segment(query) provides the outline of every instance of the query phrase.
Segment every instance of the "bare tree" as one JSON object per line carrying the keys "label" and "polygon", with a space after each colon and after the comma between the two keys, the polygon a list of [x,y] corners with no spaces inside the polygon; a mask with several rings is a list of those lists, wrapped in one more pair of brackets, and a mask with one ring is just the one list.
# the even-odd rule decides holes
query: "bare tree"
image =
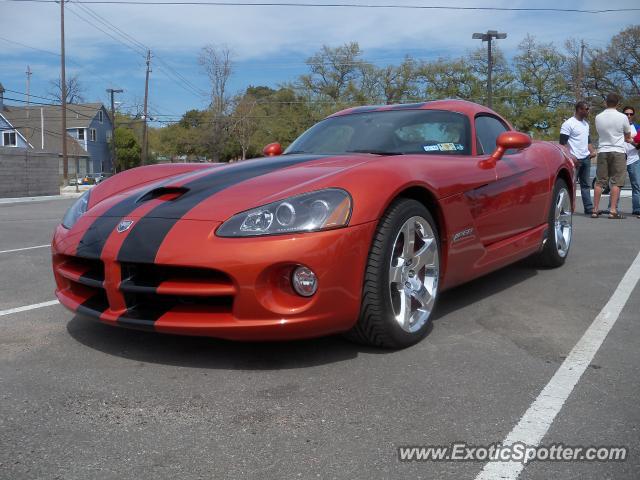
{"label": "bare tree", "polygon": [[217,117],[226,114],[230,104],[230,98],[227,89],[227,83],[233,71],[232,64],[232,54],[228,47],[224,46],[218,46],[210,44],[202,48],[198,61],[206,72],[211,84],[211,109]]}
{"label": "bare tree", "polygon": [[[66,103],[74,104],[83,103],[85,100],[83,94],[85,90],[77,75],[74,75],[66,79],[67,86],[66,87]],[[48,95],[54,98],[58,103],[62,103],[62,87],[60,78],[50,81],[50,90],[48,91]]]}
{"label": "bare tree", "polygon": [[251,139],[259,126],[254,114],[257,104],[257,99],[249,94],[246,94],[241,96],[237,96],[234,100],[235,107],[231,119],[231,130],[241,148],[242,156],[242,160],[246,159],[248,149],[251,143]]}

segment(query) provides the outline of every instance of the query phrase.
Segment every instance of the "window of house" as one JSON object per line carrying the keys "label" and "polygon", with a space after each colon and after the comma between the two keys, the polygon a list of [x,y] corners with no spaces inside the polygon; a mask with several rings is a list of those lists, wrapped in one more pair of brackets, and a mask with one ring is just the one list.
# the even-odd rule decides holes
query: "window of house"
{"label": "window of house", "polygon": [[17,141],[16,132],[3,132],[3,145],[6,146],[17,146]]}
{"label": "window of house", "polygon": [[77,131],[78,135],[78,139],[80,140],[84,140],[85,138],[85,129],[82,128],[78,128]]}
{"label": "window of house", "polygon": [[93,142],[97,141],[96,140],[96,129],[90,129],[90,140]]}
{"label": "window of house", "polygon": [[109,130],[107,130],[106,133],[106,138],[107,142],[111,141],[112,136],[112,132]]}
{"label": "window of house", "polygon": [[100,123],[103,123],[103,112],[104,111],[100,110],[98,112],[98,119]]}

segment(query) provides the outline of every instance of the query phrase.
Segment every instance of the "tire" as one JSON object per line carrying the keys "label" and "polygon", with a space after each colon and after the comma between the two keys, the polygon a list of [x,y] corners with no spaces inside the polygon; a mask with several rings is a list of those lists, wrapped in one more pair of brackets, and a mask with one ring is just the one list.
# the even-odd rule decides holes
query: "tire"
{"label": "tire", "polygon": [[546,268],[557,268],[564,264],[569,253],[572,237],[572,214],[570,197],[566,182],[562,179],[558,179],[555,184],[553,194],[553,200],[551,204],[548,219],[548,229],[545,241],[542,249],[536,259],[539,266]]}
{"label": "tire", "polygon": [[414,200],[400,198],[392,203],[379,222],[368,257],[364,278],[361,309],[358,322],[346,336],[352,340],[369,345],[388,348],[404,348],[419,342],[427,333],[430,319],[437,299],[440,269],[440,247],[438,230],[431,214],[422,204]]}

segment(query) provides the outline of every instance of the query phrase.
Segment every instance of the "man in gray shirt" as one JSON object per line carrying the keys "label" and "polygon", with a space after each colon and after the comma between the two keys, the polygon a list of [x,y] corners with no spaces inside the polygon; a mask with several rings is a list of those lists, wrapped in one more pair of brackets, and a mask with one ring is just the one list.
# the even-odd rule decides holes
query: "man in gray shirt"
{"label": "man in gray shirt", "polygon": [[611,207],[609,218],[614,219],[621,219],[625,218],[616,208],[620,194],[620,189],[624,184],[626,169],[625,141],[630,141],[630,126],[627,117],[616,110],[620,97],[615,93],[609,93],[606,98],[606,109],[595,117],[596,128],[599,138],[596,175],[597,179],[594,192],[594,202],[592,218],[597,218],[599,214],[599,204],[602,193],[602,189],[611,183],[611,191],[610,195]]}

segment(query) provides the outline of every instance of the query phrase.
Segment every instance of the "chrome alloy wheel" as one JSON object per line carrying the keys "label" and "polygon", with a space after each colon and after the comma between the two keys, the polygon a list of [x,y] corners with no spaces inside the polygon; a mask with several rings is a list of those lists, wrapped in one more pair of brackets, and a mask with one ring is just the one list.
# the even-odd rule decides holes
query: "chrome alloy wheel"
{"label": "chrome alloy wheel", "polygon": [[412,333],[418,331],[428,320],[434,305],[438,289],[439,269],[439,254],[436,236],[429,222],[421,216],[413,216],[406,221],[399,230],[394,242],[389,271],[389,286],[393,311],[397,323],[405,332]]}
{"label": "chrome alloy wheel", "polygon": [[554,222],[555,240],[558,255],[563,258],[568,254],[572,236],[572,217],[571,204],[568,192],[566,188],[561,188],[558,192],[555,210]]}

